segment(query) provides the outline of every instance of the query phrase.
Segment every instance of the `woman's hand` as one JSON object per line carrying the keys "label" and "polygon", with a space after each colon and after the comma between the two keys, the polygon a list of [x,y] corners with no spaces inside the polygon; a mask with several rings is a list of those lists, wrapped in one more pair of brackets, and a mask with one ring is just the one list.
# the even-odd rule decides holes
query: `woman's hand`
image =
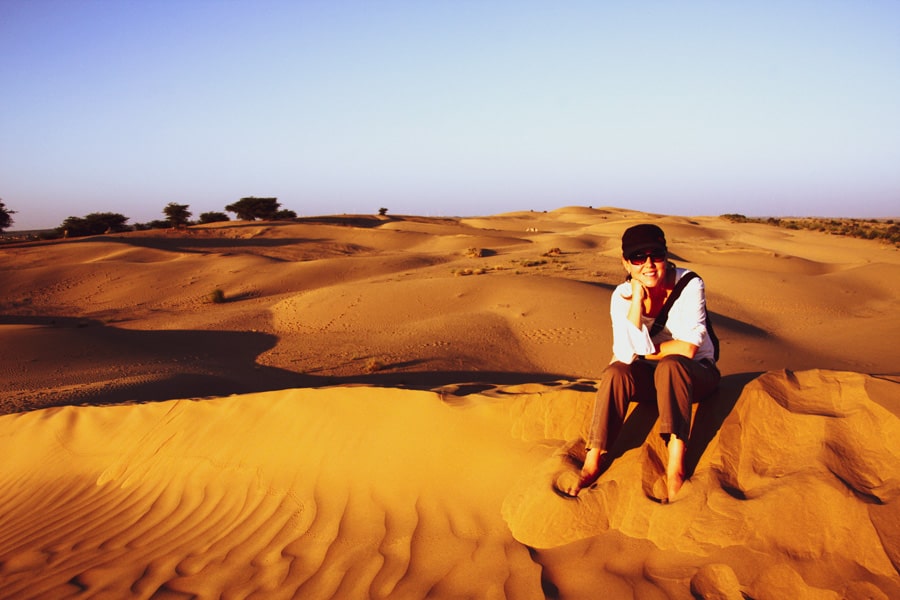
{"label": "woman's hand", "polygon": [[647,298],[648,292],[647,288],[634,277],[630,281],[632,290],[631,299],[637,302],[644,302],[642,301]]}

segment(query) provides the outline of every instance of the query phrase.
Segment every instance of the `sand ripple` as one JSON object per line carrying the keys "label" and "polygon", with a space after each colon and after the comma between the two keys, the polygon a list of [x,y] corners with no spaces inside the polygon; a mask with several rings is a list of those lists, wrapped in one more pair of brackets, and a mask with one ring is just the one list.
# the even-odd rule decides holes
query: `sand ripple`
{"label": "sand ripple", "polygon": [[80,593],[110,597],[282,597],[325,598],[540,597],[540,572],[525,548],[513,540],[497,509],[505,488],[534,461],[524,445],[512,444],[489,417],[466,418],[468,410],[448,408],[434,393],[355,389],[279,392],[201,402],[180,401],[125,407],[70,407],[6,416],[1,419],[3,454],[15,456],[3,471],[0,503],[0,597],[64,597]]}
{"label": "sand ripple", "polygon": [[207,598],[593,598],[599,589],[618,596],[679,598],[698,588],[710,597],[899,597],[898,494],[900,490],[900,421],[896,382],[852,373],[824,371],[780,371],[751,380],[727,377],[711,411],[697,411],[691,478],[675,501],[665,506],[648,498],[660,473],[653,417],[636,408],[625,430],[626,448],[595,486],[573,502],[553,494],[549,483],[560,470],[574,469],[593,392],[593,381],[499,387],[446,401],[439,393],[356,386],[270,392],[223,398],[98,407],[60,407],[0,417],[0,451],[5,461],[0,480],[0,597]]}

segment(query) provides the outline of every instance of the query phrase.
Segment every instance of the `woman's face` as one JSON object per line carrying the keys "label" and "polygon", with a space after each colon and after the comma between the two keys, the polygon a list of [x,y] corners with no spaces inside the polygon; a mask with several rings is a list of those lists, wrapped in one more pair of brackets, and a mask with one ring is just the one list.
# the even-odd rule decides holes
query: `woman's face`
{"label": "woman's face", "polygon": [[630,274],[632,278],[646,287],[651,288],[661,284],[665,280],[665,276],[667,264],[665,251],[654,249],[647,249],[635,253],[622,259],[626,272]]}

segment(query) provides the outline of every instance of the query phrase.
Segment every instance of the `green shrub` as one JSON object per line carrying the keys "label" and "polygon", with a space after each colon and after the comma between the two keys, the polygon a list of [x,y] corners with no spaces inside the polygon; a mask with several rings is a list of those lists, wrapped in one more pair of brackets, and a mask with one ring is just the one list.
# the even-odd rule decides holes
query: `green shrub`
{"label": "green shrub", "polygon": [[228,215],[222,212],[214,211],[200,213],[199,222],[203,224],[219,222],[227,222],[231,220]]}

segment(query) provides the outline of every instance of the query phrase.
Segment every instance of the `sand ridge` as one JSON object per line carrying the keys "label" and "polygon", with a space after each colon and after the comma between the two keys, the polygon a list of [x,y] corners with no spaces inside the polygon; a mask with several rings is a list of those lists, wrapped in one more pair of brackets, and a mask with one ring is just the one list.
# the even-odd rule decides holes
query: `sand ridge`
{"label": "sand ridge", "polygon": [[[451,409],[435,393],[352,387],[276,392],[199,402],[184,400],[105,408],[65,407],[5,417],[4,451],[34,439],[37,454],[21,455],[4,469],[3,557],[0,566],[0,593],[5,597],[37,597],[82,591],[122,597],[183,592],[208,596],[224,591],[240,595],[253,591],[275,597],[408,597],[478,595],[489,589],[532,590],[525,597],[539,597],[539,570],[523,547],[514,541],[495,508],[511,482],[535,460],[524,444],[510,444],[497,422],[468,418],[465,410]],[[502,567],[490,579],[482,577],[485,562]],[[44,468],[33,470],[34,459]]]}
{"label": "sand ridge", "polygon": [[[505,373],[523,380],[542,373],[566,378],[597,377],[610,344],[606,312],[610,291],[622,278],[617,239],[626,225],[653,218],[671,230],[670,246],[677,264],[696,270],[706,279],[711,310],[725,348],[721,365],[725,372],[820,368],[878,373],[896,372],[890,341],[900,325],[894,316],[898,287],[898,252],[879,243],[755,224],[736,224],[720,218],[654,216],[625,210],[570,207],[556,211],[464,219],[391,218],[339,216],[280,223],[229,223],[181,231],[139,232],[2,248],[5,284],[2,323],[46,328],[32,353],[24,336],[16,334],[16,349],[5,343],[0,351],[4,371],[3,392],[14,397],[19,408],[52,404],[39,390],[56,387],[56,373],[30,361],[48,345],[70,351],[71,356],[122,353],[119,361],[96,363],[84,386],[121,377],[145,377],[144,357],[130,354],[146,343],[138,331],[180,331],[178,346],[210,348],[191,356],[190,372],[209,381],[209,390],[191,388],[196,395],[219,395],[228,384],[237,392],[267,389],[252,372],[266,368],[267,380],[295,384],[307,374],[332,378],[329,384],[374,374],[395,382],[438,378],[446,384],[448,371]],[[361,323],[372,323],[364,338],[350,333],[340,340],[324,324],[330,298],[335,314],[350,312]],[[207,343],[210,331],[232,331],[235,338],[275,339],[256,355]],[[163,348],[153,361],[155,381],[184,376],[184,362],[168,360]],[[134,339],[129,347],[106,347],[113,335],[92,335],[108,329]],[[66,330],[80,319],[99,327],[88,336]],[[208,296],[219,288],[229,301],[213,306]],[[296,310],[315,302],[322,304],[307,317]],[[177,389],[161,396],[153,383],[158,400],[183,396]],[[102,395],[86,391],[86,401],[102,401]],[[371,364],[392,367],[370,373]],[[404,286],[412,293],[405,303]]]}
{"label": "sand ridge", "polygon": [[[538,598],[553,588],[560,597],[591,598],[590,590],[634,587],[666,597],[680,597],[704,565],[726,566],[749,597],[774,597],[786,579],[810,592],[874,590],[886,598],[900,593],[900,544],[895,534],[899,487],[897,383],[841,371],[771,372],[748,383],[726,382],[726,393],[712,413],[697,413],[699,431],[718,428],[699,458],[685,495],[668,507],[648,500],[642,489],[654,472],[642,434],[626,435],[621,457],[592,490],[577,501],[560,500],[547,484],[554,473],[570,467],[565,440],[578,439],[593,394],[590,383],[508,386],[453,398],[434,392],[353,386],[269,392],[200,401],[184,400],[103,407],[61,407],[0,417],[0,449],[9,457],[1,479],[0,597],[42,597],[84,593],[123,597],[251,595],[278,597],[343,598],[495,597]],[[609,562],[624,542],[627,569]]]}
{"label": "sand ridge", "polygon": [[[616,208],[566,207],[553,211],[464,218],[338,215],[275,223],[232,223],[0,247],[5,286],[0,305],[0,452],[0,597],[98,597],[526,598],[663,597],[813,597],[884,598],[900,596],[897,499],[900,378],[894,356],[900,253],[880,243],[706,217],[652,215]],[[554,496],[549,483],[561,470],[576,469],[597,377],[609,358],[608,301],[622,276],[617,239],[627,225],[652,220],[664,226],[675,262],[702,274],[722,347],[723,384],[715,401],[698,409],[688,455],[693,474],[680,500],[666,507],[654,501],[661,448],[646,409],[635,408],[614,466],[577,502]],[[223,290],[225,302],[209,301],[214,289]]]}

